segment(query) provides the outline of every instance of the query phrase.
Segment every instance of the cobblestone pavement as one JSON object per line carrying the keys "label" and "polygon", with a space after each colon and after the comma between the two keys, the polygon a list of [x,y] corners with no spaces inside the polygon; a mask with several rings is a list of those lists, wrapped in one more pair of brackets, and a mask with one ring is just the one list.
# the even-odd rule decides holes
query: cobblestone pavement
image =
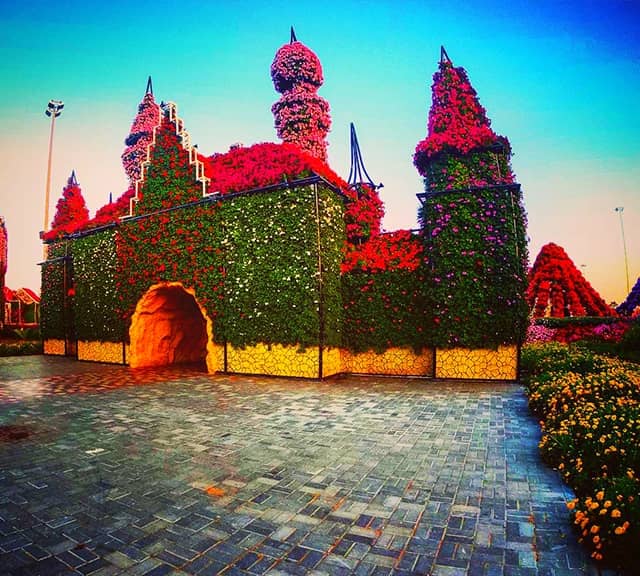
{"label": "cobblestone pavement", "polygon": [[132,371],[126,367],[76,362],[59,357],[0,358],[0,574],[243,574],[341,574],[524,575],[570,575],[597,574],[571,532],[565,505],[572,494],[537,457],[538,425],[529,413],[519,385],[438,383],[421,380],[348,377],[321,382],[234,376],[212,376],[185,368]]}

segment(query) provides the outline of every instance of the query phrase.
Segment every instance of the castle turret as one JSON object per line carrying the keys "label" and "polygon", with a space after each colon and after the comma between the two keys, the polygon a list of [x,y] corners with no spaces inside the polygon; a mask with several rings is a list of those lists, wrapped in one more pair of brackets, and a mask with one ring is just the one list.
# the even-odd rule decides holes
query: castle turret
{"label": "castle turret", "polygon": [[526,285],[527,255],[525,223],[520,187],[515,180],[510,164],[511,149],[508,140],[494,132],[464,69],[454,66],[443,47],[438,71],[434,74],[427,137],[417,145],[413,161],[425,181],[425,193],[417,195],[423,204],[419,213],[429,267],[426,290],[429,303],[431,340],[438,347],[489,347],[520,341],[526,328],[527,308],[524,296]]}

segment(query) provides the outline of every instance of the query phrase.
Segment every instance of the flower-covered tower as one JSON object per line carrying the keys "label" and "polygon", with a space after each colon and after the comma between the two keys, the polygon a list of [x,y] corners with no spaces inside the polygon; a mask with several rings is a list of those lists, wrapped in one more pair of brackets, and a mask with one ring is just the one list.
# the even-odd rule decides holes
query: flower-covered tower
{"label": "flower-covered tower", "polygon": [[508,140],[494,132],[464,69],[454,66],[443,47],[438,71],[434,74],[427,137],[417,145],[413,162],[425,181],[425,193],[417,195],[422,203],[419,214],[429,266],[426,289],[430,312],[427,321],[431,341],[438,347],[492,347],[520,342],[526,328],[527,310],[524,294],[526,286],[527,254],[524,211],[520,188],[515,180],[510,164],[511,149]]}
{"label": "flower-covered tower", "polygon": [[138,107],[138,112],[132,124],[129,135],[125,140],[126,147],[121,157],[123,165],[132,187],[142,175],[142,163],[147,160],[147,150],[153,139],[154,128],[160,124],[161,118],[160,106],[155,102],[151,77],[149,76],[144,97]]}
{"label": "flower-covered tower", "polygon": [[563,248],[553,243],[543,246],[535,261],[529,276],[529,284],[526,294],[527,302],[535,318],[548,316],[557,317],[601,316],[610,316],[615,315],[613,311],[578,270]]}
{"label": "flower-covered tower", "polygon": [[309,154],[324,161],[327,161],[327,144],[326,139],[331,123],[328,102],[316,93],[323,82],[322,66],[316,54],[298,40],[292,27],[290,43],[282,46],[277,52],[271,67],[271,75],[275,89],[283,95],[272,107],[278,137],[285,142],[293,143]]}

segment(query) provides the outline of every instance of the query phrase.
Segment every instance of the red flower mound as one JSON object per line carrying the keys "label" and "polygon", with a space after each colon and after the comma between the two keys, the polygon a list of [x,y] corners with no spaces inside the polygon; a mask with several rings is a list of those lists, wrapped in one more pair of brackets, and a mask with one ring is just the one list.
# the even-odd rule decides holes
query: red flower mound
{"label": "red flower mound", "polygon": [[122,217],[128,215],[130,211],[130,200],[135,194],[135,188],[129,188],[114,202],[107,204],[99,209],[96,213],[93,219],[88,222],[86,228],[93,228],[106,225],[117,221]]}
{"label": "red flower mound", "polygon": [[205,175],[211,179],[209,191],[225,194],[250,190],[310,176],[314,174],[322,177],[343,191],[347,191],[348,185],[326,163],[301,151],[297,146],[287,143],[261,143],[246,147],[234,148],[223,154],[215,154],[208,158],[201,158],[205,164]]}
{"label": "red flower mound", "polygon": [[75,173],[72,173],[67,182],[67,184],[63,190],[63,196],[58,200],[56,213],[51,224],[51,229],[43,235],[43,240],[50,240],[61,237],[67,234],[71,234],[83,228],[87,223],[89,219],[89,214],[84,197],[78,184],[75,178]]}
{"label": "red flower mound", "polygon": [[341,268],[342,274],[356,270],[369,271],[402,270],[413,271],[417,269],[421,261],[423,253],[423,245],[419,238],[413,236],[409,230],[400,230],[382,234],[371,238],[365,243],[358,245],[347,245],[346,252]]}
{"label": "red flower mound", "polygon": [[616,316],[614,310],[610,308],[584,277],[561,247],[552,242],[542,247],[530,272],[526,300],[535,317]]}
{"label": "red flower mound", "polygon": [[363,183],[353,187],[349,188],[347,192],[347,196],[350,200],[345,207],[345,213],[346,233],[348,242],[356,244],[373,237],[380,235],[381,231],[381,223],[384,216],[384,205],[378,194],[377,190],[368,184]]}
{"label": "red flower mound", "polygon": [[509,146],[506,138],[497,136],[490,126],[490,121],[487,117],[485,109],[480,105],[476,92],[470,83],[465,70],[461,67],[454,67],[449,60],[440,61],[439,70],[434,74],[432,89],[432,104],[429,114],[427,138],[418,143],[414,157],[414,163],[421,174],[425,176],[425,164],[430,158],[446,149],[450,149],[465,154],[474,148],[488,146],[498,143]]}

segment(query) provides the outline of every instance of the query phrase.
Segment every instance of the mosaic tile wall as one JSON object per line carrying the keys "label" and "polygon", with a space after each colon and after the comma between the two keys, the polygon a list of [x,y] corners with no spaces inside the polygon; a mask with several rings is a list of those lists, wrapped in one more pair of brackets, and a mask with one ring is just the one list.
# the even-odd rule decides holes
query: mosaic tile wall
{"label": "mosaic tile wall", "polygon": [[54,339],[48,339],[44,341],[44,354],[49,355],[65,355],[65,344],[64,340]]}
{"label": "mosaic tile wall", "polygon": [[517,380],[518,354],[518,349],[516,345],[511,346],[500,346],[497,350],[485,349],[466,349],[462,348],[448,349],[436,349],[436,355],[435,378],[464,379],[511,380]]}
{"label": "mosaic tile wall", "polygon": [[327,377],[342,373],[343,372],[342,357],[343,351],[338,348],[324,348],[322,357],[323,359],[323,377]]}
{"label": "mosaic tile wall", "polygon": [[380,354],[372,351],[364,353],[352,353],[346,350],[342,350],[342,360],[343,372],[351,373],[414,376],[433,376],[433,353],[431,349],[425,349],[418,355],[412,349],[398,348],[391,348]]}
{"label": "mosaic tile wall", "polygon": [[78,360],[94,361],[119,364],[123,364],[123,347],[122,343],[93,341],[78,341],[77,346]]}
{"label": "mosaic tile wall", "polygon": [[318,347],[311,347],[300,353],[299,347],[276,344],[268,346],[261,343],[254,346],[238,349],[227,345],[227,372],[251,374],[261,374],[275,376],[283,376],[309,378],[318,378]]}

